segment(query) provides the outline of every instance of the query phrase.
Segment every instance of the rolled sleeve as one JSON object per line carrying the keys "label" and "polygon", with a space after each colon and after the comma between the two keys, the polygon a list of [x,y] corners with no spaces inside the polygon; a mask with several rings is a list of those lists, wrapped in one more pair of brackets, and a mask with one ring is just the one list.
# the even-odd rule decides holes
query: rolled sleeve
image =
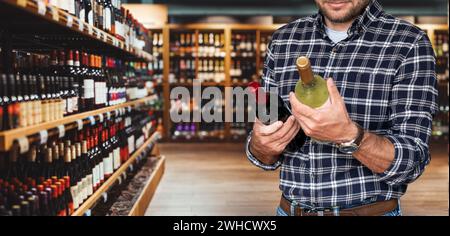
{"label": "rolled sleeve", "polygon": [[250,151],[250,144],[252,132],[250,132],[246,142],[246,154],[251,163],[260,168],[267,171],[276,170],[280,165],[281,167],[281,161],[280,159],[276,162],[274,164],[268,165],[263,163],[256,158]]}
{"label": "rolled sleeve", "polygon": [[428,143],[431,133],[433,115],[437,112],[437,95],[435,69],[435,61],[433,51],[430,43],[426,35],[423,35],[412,48],[398,70],[392,89],[390,122],[391,126],[389,133],[385,137],[394,145],[395,151],[394,160],[388,169],[379,175],[380,180],[390,185],[401,185],[410,183],[417,179],[423,172],[426,166],[430,161],[430,157]]}

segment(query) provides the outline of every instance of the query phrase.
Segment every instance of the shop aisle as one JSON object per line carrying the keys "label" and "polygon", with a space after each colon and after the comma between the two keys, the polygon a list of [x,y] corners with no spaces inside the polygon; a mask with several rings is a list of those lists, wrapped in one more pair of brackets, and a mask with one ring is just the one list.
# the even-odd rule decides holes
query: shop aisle
{"label": "shop aisle", "polygon": [[[272,172],[263,171],[250,164],[244,154],[243,144],[213,144],[209,143],[201,144],[196,143],[188,144],[180,144],[166,143],[161,145],[161,152],[167,157],[165,173],[146,214],[151,216],[170,215],[274,215],[280,196],[278,188],[278,171]],[[448,154],[442,152],[433,155],[433,161],[419,180],[409,186],[407,195],[403,197],[402,206],[405,215],[448,215],[448,166]]]}

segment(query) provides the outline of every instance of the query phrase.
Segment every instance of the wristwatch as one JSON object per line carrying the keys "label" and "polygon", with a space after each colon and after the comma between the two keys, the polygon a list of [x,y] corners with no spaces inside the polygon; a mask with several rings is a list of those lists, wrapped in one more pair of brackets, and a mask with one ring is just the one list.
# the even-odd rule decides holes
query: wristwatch
{"label": "wristwatch", "polygon": [[355,123],[355,126],[356,124],[358,130],[356,138],[350,141],[338,144],[338,147],[339,151],[345,154],[352,154],[358,150],[363,139],[364,135],[364,131],[362,127]]}

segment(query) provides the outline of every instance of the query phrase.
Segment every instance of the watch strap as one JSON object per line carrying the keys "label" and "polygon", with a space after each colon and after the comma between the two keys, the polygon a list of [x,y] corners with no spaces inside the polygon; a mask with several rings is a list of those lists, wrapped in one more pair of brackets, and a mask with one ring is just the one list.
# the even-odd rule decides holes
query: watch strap
{"label": "watch strap", "polygon": [[354,144],[355,144],[359,147],[363,139],[364,135],[364,129],[362,127],[355,123],[356,127],[357,125],[358,133],[356,139],[354,140]]}

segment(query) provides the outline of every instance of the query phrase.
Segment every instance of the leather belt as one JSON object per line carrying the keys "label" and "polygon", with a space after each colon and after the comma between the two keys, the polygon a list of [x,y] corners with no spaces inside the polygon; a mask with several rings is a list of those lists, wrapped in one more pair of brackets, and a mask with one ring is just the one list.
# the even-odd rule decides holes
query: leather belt
{"label": "leather belt", "polygon": [[[398,205],[397,199],[393,199],[385,201],[381,201],[359,206],[351,208],[339,209],[338,216],[381,216],[389,212],[394,210]],[[337,215],[333,212],[333,209],[326,209],[322,211],[312,211],[303,209],[298,205],[294,207],[294,216],[333,216]],[[291,215],[291,207],[292,205],[290,201],[286,199],[282,195],[280,202],[280,208],[289,215]]]}

